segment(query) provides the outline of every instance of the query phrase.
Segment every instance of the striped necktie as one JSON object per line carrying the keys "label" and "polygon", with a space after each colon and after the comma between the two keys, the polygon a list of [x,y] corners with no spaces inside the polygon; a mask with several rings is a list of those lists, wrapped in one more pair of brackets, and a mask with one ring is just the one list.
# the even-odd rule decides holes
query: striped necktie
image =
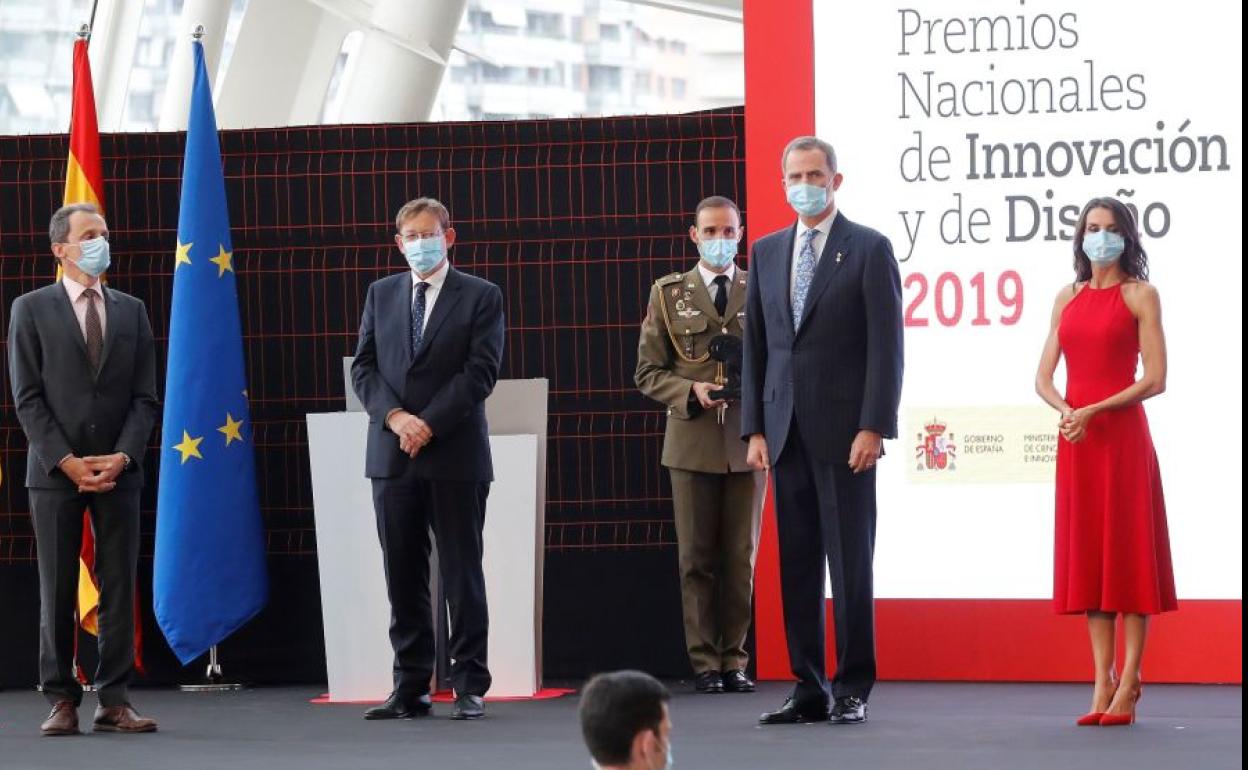
{"label": "striped necktie", "polygon": [[88,288],[82,293],[87,302],[87,308],[85,316],[85,340],[89,359],[93,372],[98,372],[102,355],[103,342],[101,318],[95,303],[95,298],[100,294],[93,288]]}

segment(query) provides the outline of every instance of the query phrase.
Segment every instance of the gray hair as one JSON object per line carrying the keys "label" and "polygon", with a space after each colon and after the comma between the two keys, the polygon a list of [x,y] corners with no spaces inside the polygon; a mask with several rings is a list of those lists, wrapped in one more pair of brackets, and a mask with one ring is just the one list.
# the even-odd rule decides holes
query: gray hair
{"label": "gray hair", "polygon": [[70,219],[74,213],[82,212],[100,215],[100,208],[94,203],[75,203],[62,206],[52,216],[49,223],[49,235],[51,244],[66,243],[70,229]]}
{"label": "gray hair", "polygon": [[450,221],[449,212],[442,203],[432,197],[423,197],[408,202],[401,207],[396,216],[396,229],[401,231],[403,222],[426,211],[434,212],[444,232],[449,228]]}
{"label": "gray hair", "polygon": [[782,176],[786,171],[787,158],[791,152],[798,150],[820,150],[824,153],[828,167],[834,176],[837,172],[837,162],[835,150],[829,143],[814,136],[801,136],[790,141],[786,146],[782,154],[781,162],[782,168]]}

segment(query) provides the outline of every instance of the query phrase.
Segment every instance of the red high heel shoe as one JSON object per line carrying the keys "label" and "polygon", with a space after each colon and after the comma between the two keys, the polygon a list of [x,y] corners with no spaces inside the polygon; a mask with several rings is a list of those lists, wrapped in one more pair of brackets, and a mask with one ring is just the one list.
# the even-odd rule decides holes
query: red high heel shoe
{"label": "red high heel shoe", "polygon": [[1136,718],[1136,708],[1139,700],[1142,694],[1142,685],[1136,688],[1133,698],[1131,702],[1130,712],[1123,714],[1104,713],[1099,722],[1099,726],[1127,726],[1133,724]]}
{"label": "red high heel shoe", "polygon": [[[1092,711],[1078,718],[1075,723],[1078,726],[1099,726],[1102,718],[1107,713],[1104,711]],[[1111,679],[1111,684],[1114,688],[1114,692],[1111,692],[1111,702],[1116,692],[1117,686],[1117,682]]]}

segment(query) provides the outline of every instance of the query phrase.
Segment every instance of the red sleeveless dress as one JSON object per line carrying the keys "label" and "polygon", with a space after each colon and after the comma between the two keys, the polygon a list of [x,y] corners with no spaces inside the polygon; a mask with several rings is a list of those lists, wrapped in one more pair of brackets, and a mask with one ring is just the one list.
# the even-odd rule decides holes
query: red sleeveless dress
{"label": "red sleeveless dress", "polygon": [[[1074,445],[1059,435],[1057,448],[1054,604],[1057,613],[1103,612],[1154,614],[1177,609],[1164,499],[1158,463],[1143,406],[1136,404],[1126,408],[1101,412],[1089,421],[1084,439]],[[1123,302],[1121,285],[1100,289],[1084,286],[1061,312],[1058,334],[1067,369],[1067,403],[1076,408],[1099,402],[1134,383],[1139,353],[1138,321]]]}

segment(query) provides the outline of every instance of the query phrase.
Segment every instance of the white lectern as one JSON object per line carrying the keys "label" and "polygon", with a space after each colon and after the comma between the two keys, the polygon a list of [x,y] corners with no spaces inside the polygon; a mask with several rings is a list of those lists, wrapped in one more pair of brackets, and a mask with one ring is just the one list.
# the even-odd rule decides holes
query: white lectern
{"label": "white lectern", "polygon": [[[359,411],[307,415],[330,702],[383,700],[392,688],[392,651],[388,637],[390,616],[371,494],[371,482],[363,474],[368,415]],[[490,623],[488,659],[493,681],[489,696],[529,697],[541,687],[541,619],[547,398],[548,384],[545,379],[500,381],[486,404],[495,477],[487,502],[484,533],[484,567]],[[347,380],[348,406],[359,408]]]}

